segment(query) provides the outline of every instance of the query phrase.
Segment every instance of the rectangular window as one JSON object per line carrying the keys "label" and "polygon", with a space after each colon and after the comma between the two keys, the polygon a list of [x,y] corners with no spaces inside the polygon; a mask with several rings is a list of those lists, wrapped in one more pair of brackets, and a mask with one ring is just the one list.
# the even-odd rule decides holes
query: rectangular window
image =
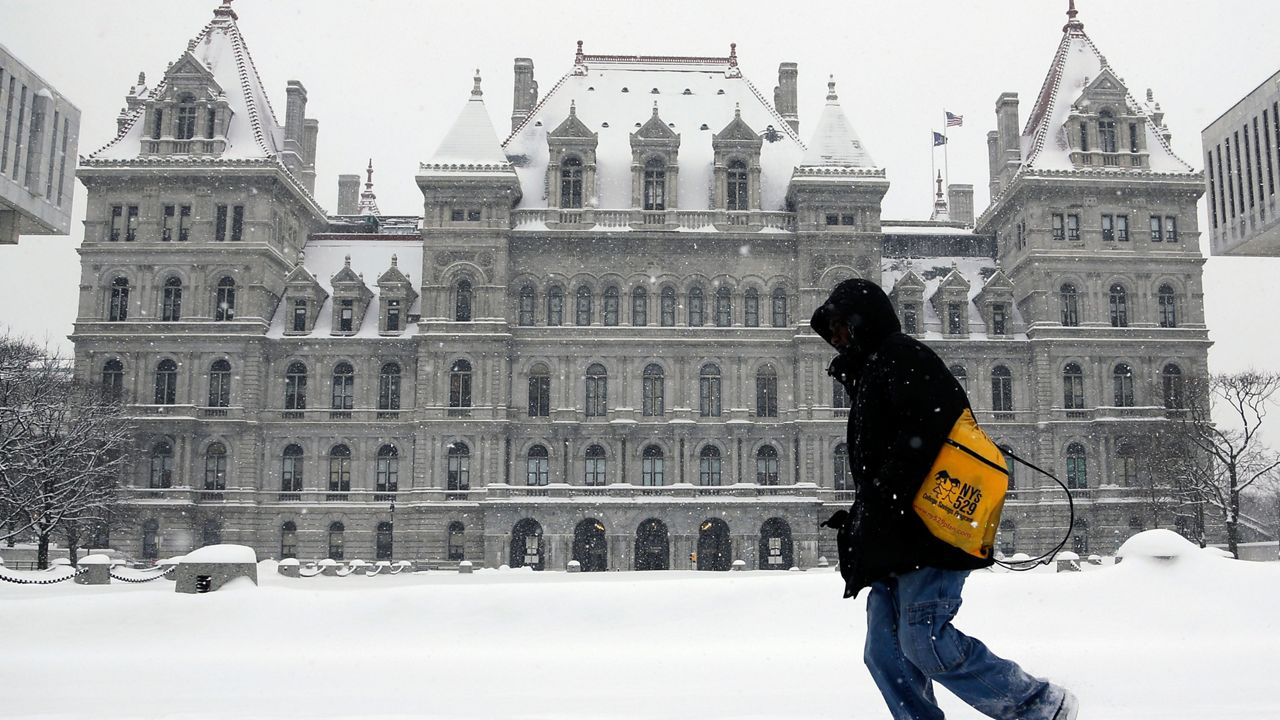
{"label": "rectangular window", "polygon": [[1254,168],[1253,158],[1250,149],[1249,127],[1247,121],[1243,128],[1244,133],[1243,152],[1243,160],[1245,172],[1245,178],[1244,182],[1247,189],[1248,207],[1252,210],[1255,206],[1255,198],[1253,178]]}
{"label": "rectangular window", "polygon": [[1226,174],[1230,213],[1232,220],[1236,217],[1237,206],[1235,190],[1235,181],[1232,163],[1231,138],[1229,137],[1224,140],[1226,160]]}
{"label": "rectangular window", "polygon": [[63,121],[62,142],[59,163],[57,198],[57,204],[60,208],[63,203],[65,180],[65,173],[67,161],[69,126],[69,119],[64,117]]}
{"label": "rectangular window", "polygon": [[647,325],[647,293],[635,292],[632,296],[632,315],[631,324],[634,326],[643,326]]}
{"label": "rectangular window", "polygon": [[1254,171],[1256,176],[1257,196],[1258,202],[1261,203],[1264,197],[1264,192],[1265,186],[1262,171],[1262,148],[1259,138],[1258,118],[1255,116],[1252,121],[1253,125],[1254,149]]}
{"label": "rectangular window", "polygon": [[1264,153],[1266,158],[1267,176],[1267,188],[1269,194],[1275,195],[1275,188],[1273,164],[1272,144],[1271,125],[1268,118],[1269,114],[1269,109],[1264,109],[1262,117],[1262,126],[1261,133],[1265,149]]}
{"label": "rectangular window", "polygon": [[158,140],[162,137],[163,119],[163,111],[159,109],[155,109],[153,113],[153,119],[151,139]]}
{"label": "rectangular window", "polygon": [[214,241],[222,242],[226,240],[226,235],[228,215],[228,206],[224,204],[217,204],[215,210],[215,226]]}
{"label": "rectangular window", "polygon": [[992,306],[992,333],[995,335],[1006,335],[1006,306],[1000,302]]}
{"label": "rectangular window", "polygon": [[854,226],[856,223],[856,219],[854,215],[850,214],[841,214],[841,224],[845,226]]}
{"label": "rectangular window", "polygon": [[1165,228],[1165,235],[1167,242],[1173,243],[1179,241],[1177,222],[1176,216],[1165,216],[1164,222]]}
{"label": "rectangular window", "polygon": [[125,241],[136,241],[139,218],[139,208],[135,205],[129,205],[126,210],[126,226]]}
{"label": "rectangular window", "polygon": [[1061,241],[1065,240],[1065,222],[1064,215],[1060,213],[1054,213],[1051,217],[1052,240],[1057,241]]}
{"label": "rectangular window", "polygon": [[756,416],[761,417],[778,417],[777,377],[762,375],[756,378]]}
{"label": "rectangular window", "polygon": [[528,416],[533,417],[549,417],[550,379],[549,375],[534,375],[529,378],[528,385]]}
{"label": "rectangular window", "polygon": [[11,127],[13,112],[14,97],[16,84],[14,76],[9,76],[8,91],[5,106],[5,112],[4,131],[2,145],[0,145],[0,174],[7,172]]}
{"label": "rectangular window", "polygon": [[1211,149],[1206,155],[1206,172],[1208,176],[1209,205],[1212,227],[1216,230],[1219,226],[1218,215],[1217,196],[1219,192],[1217,185],[1217,180],[1213,165],[1213,153]]}
{"label": "rectangular window", "polygon": [[205,139],[213,139],[215,134],[216,122],[216,112],[211,108],[206,112]]}
{"label": "rectangular window", "polygon": [[351,332],[353,329],[353,319],[354,315],[353,300],[349,299],[345,299],[340,301],[339,324],[338,330],[341,332]]}
{"label": "rectangular window", "polygon": [[386,330],[390,332],[399,331],[401,328],[401,317],[400,300],[387,300]]}
{"label": "rectangular window", "polygon": [[759,296],[753,291],[745,294],[744,299],[744,325],[747,327],[759,327]]}
{"label": "rectangular window", "polygon": [[112,205],[110,208],[110,220],[108,240],[114,242],[119,241],[123,216],[123,206],[119,205]]}
{"label": "rectangular window", "polygon": [[958,303],[949,303],[947,307],[948,317],[948,333],[954,335],[962,334],[963,330],[963,320],[962,306]]}
{"label": "rectangular window", "polygon": [[15,131],[14,160],[12,172],[12,178],[16,181],[19,176],[19,167],[21,163],[22,153],[22,129],[24,124],[26,108],[27,88],[24,84],[20,89],[19,104],[19,109]]}
{"label": "rectangular window", "polygon": [[165,242],[169,242],[173,240],[173,231],[176,218],[176,205],[163,205],[161,241]]}
{"label": "rectangular window", "polygon": [[1087,122],[1081,121],[1079,129],[1079,138],[1080,150],[1083,152],[1089,152],[1088,131]]}
{"label": "rectangular window", "polygon": [[191,205],[180,205],[178,213],[178,222],[177,226],[178,232],[177,240],[180,242],[185,242],[189,240],[190,225],[190,221],[192,209]]}
{"label": "rectangular window", "polygon": [[831,226],[835,226],[839,225],[839,214],[826,214],[825,219],[826,225]]}
{"label": "rectangular window", "polygon": [[[52,123],[48,157],[45,192],[44,193],[46,200],[52,201],[53,195],[53,191],[54,173],[59,125],[60,113],[55,110]],[[1255,122],[1255,135],[1256,133],[1256,120]]]}
{"label": "rectangular window", "polygon": [[464,210],[460,209],[452,209],[450,215],[450,222],[460,222],[464,221],[466,216]]}
{"label": "rectangular window", "polygon": [[232,210],[231,241],[236,242],[243,240],[244,220],[244,205],[235,205]]}
{"label": "rectangular window", "polygon": [[915,303],[903,303],[903,332],[907,334],[916,334],[919,332],[918,325],[918,311]]}
{"label": "rectangular window", "polygon": [[1067,216],[1067,239],[1070,241],[1080,241],[1080,227],[1079,216],[1075,214],[1071,214]]}
{"label": "rectangular window", "polygon": [[1026,247],[1025,224],[1022,220],[1019,220],[1015,227],[1016,233],[1016,241],[1018,249],[1023,249]]}
{"label": "rectangular window", "polygon": [[1138,135],[1139,127],[1137,123],[1130,123],[1129,126],[1130,152],[1135,153],[1139,152],[1139,144]]}
{"label": "rectangular window", "polygon": [[1235,159],[1235,184],[1238,193],[1239,209],[1240,214],[1244,214],[1246,210],[1245,200],[1246,198],[1246,190],[1244,176],[1244,170],[1239,137],[1239,130],[1233,133],[1235,141],[1234,145]]}
{"label": "rectangular window", "polygon": [[1127,215],[1117,215],[1115,218],[1115,232],[1116,240],[1123,242],[1129,241],[1128,223],[1128,219]]}
{"label": "rectangular window", "polygon": [[1150,216],[1150,226],[1151,242],[1163,242],[1163,233],[1162,218],[1159,216]]}
{"label": "rectangular window", "polygon": [[478,209],[468,209],[467,212],[467,222],[479,222],[481,219],[481,211]]}
{"label": "rectangular window", "polygon": [[1115,241],[1114,216],[1107,214],[1101,215],[1102,241]]}
{"label": "rectangular window", "polygon": [[[1216,161],[1219,192],[1219,199],[1221,220],[1224,225],[1228,222],[1227,202],[1229,194],[1229,178],[1223,172],[1223,154],[1222,145],[1217,146]],[[1228,186],[1224,192],[1224,178],[1227,178]]]}
{"label": "rectangular window", "polygon": [[299,299],[294,301],[292,329],[295,332],[305,332],[307,328],[308,312],[308,301]]}

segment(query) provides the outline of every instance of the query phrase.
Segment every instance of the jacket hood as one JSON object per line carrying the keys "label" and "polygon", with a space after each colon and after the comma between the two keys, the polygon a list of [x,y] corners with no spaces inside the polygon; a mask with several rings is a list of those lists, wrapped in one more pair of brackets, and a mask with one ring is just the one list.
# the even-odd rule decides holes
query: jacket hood
{"label": "jacket hood", "polygon": [[849,324],[852,346],[843,352],[864,358],[872,352],[891,335],[901,330],[901,326],[891,301],[879,285],[864,279],[850,279],[839,283],[825,302],[813,314],[810,324],[812,329],[834,347],[832,335],[829,328],[831,317],[844,317]]}

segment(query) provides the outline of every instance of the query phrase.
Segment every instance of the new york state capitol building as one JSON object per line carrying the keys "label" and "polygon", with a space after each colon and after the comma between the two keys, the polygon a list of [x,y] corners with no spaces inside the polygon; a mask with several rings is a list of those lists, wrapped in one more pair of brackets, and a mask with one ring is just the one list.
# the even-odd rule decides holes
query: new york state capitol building
{"label": "new york state capitol building", "polygon": [[[511,132],[496,132],[478,76],[452,127],[415,178],[424,200],[422,218],[382,215],[371,177],[341,176],[338,213],[330,215],[313,199],[318,130],[301,83],[289,81],[282,124],[268,99],[229,4],[224,4],[153,86],[141,78],[127,96],[115,138],[83,160],[78,174],[89,190],[75,346],[77,372],[121,391],[141,426],[139,465],[126,482],[136,523],[112,530],[111,545],[140,558],[164,557],[217,541],[250,544],[264,557],[404,559],[563,569],[574,558],[587,570],[725,568],[739,558],[750,568],[810,567],[835,554],[834,537],[817,523],[852,500],[844,444],[847,399],[824,371],[834,352],[808,328],[808,316],[840,279],[870,277],[890,291],[905,328],[935,347],[966,386],[981,423],[1077,488],[1074,550],[1106,553],[1137,528],[1186,522],[1141,503],[1144,466],[1134,443],[1183,405],[1182,378],[1207,371],[1196,205],[1203,177],[1172,152],[1159,106],[1134,98],[1071,12],[1040,92],[1021,114],[1017,94],[1000,94],[989,146],[991,205],[975,219],[971,185],[940,188],[931,221],[884,222],[880,203],[890,183],[842,109],[834,83],[816,120],[797,117],[797,65],[783,62],[771,98],[740,73],[735,57],[649,57],[576,53],[569,68],[541,94],[530,59],[516,59]],[[1002,552],[1041,552],[1066,532],[1066,500],[1042,478],[1017,471],[999,542]]]}

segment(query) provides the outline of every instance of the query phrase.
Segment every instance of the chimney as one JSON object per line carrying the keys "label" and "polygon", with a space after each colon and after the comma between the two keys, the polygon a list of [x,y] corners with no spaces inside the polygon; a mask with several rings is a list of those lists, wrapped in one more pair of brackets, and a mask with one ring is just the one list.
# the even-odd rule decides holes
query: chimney
{"label": "chimney", "polygon": [[526,119],[538,102],[538,85],[534,77],[534,68],[533,61],[529,58],[514,58],[514,67],[513,110],[511,118],[511,127],[513,131]]}
{"label": "chimney", "polygon": [[1016,93],[1007,92],[1001,94],[997,102],[997,127],[1002,173],[1013,174],[1021,163],[1020,135],[1018,111],[1019,100]]}
{"label": "chimney", "polygon": [[303,153],[302,162],[302,179],[309,193],[314,194],[316,177],[315,164],[319,125],[318,120],[309,118],[304,120],[302,149]]}
{"label": "chimney", "polygon": [[798,67],[795,62],[784,62],[779,64],[778,77],[778,85],[774,90],[774,98],[775,108],[796,133],[799,129],[797,91]]}
{"label": "chimney", "polygon": [[972,227],[974,223],[974,190],[972,184],[948,184],[948,200],[951,220]]}
{"label": "chimney", "polygon": [[304,121],[307,97],[305,87],[298,80],[289,80],[286,89],[285,137],[283,152],[285,164],[293,172],[300,172],[302,163],[303,149]]}
{"label": "chimney", "polygon": [[988,158],[989,162],[989,198],[994,199],[999,193],[1001,185],[1000,180],[999,141],[999,136],[997,131],[993,130],[987,133]]}
{"label": "chimney", "polygon": [[358,202],[361,179],[359,174],[339,174],[338,179],[338,188],[337,215],[344,216],[356,215],[358,211]]}

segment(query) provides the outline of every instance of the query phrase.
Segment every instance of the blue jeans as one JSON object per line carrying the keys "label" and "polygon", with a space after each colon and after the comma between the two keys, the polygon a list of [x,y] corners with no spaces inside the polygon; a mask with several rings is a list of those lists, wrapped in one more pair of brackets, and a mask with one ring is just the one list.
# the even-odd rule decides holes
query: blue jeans
{"label": "blue jeans", "polygon": [[1015,663],[996,656],[981,642],[958,631],[951,623],[961,604],[961,592],[968,572],[924,568],[872,584],[867,602],[868,623],[864,659],[895,720],[942,720],[944,715],[935,702],[932,682],[936,680],[958,697],[987,716],[1001,720],[1051,720],[1063,702],[1063,689],[1031,676]]}

